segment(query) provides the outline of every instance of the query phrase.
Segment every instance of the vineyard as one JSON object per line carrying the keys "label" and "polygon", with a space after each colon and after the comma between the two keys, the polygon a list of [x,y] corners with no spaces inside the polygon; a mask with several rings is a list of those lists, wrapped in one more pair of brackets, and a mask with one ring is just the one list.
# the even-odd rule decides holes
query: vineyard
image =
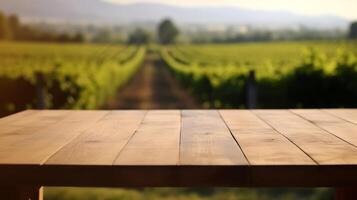
{"label": "vineyard", "polygon": [[[2,92],[0,102],[1,107],[0,110],[3,114],[26,108],[35,108],[38,100],[36,93],[36,87],[43,87],[46,108],[73,108],[77,109],[81,108],[86,109],[97,108],[102,105],[110,97],[114,95],[117,91],[137,70],[144,58],[145,54],[145,48],[141,47],[113,45],[62,44],[39,43],[10,43],[2,42],[0,46],[0,88]],[[38,80],[40,76],[44,80]]]}
{"label": "vineyard", "polygon": [[[280,42],[258,43],[192,45],[181,45],[163,46],[152,51],[160,51],[161,57],[175,76],[205,108],[243,108],[247,107],[248,74],[255,71],[255,84],[257,92],[257,108],[336,107],[357,107],[357,41],[307,42]],[[3,115],[27,108],[38,108],[40,99],[38,91],[42,89],[45,108],[94,109],[102,106],[134,75],[144,59],[146,52],[146,47],[118,45],[75,44],[27,43],[1,42],[0,47],[0,88],[2,92],[0,100],[0,114]]]}
{"label": "vineyard", "polygon": [[221,107],[225,108],[238,107],[244,107],[247,98],[246,93],[248,75],[250,71],[254,71],[256,75],[256,82],[258,94],[258,107],[264,108],[303,107],[336,107],[357,106],[357,63],[357,41],[332,41],[327,42],[284,42],[254,43],[219,45],[176,45],[160,49],[162,57],[176,76],[200,101],[205,103],[206,107]]}

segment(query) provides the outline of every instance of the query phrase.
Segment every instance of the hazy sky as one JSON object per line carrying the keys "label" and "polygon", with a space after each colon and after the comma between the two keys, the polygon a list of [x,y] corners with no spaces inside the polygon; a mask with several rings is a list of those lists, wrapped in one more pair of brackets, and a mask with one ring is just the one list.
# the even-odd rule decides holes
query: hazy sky
{"label": "hazy sky", "polygon": [[215,6],[238,6],[244,8],[263,10],[280,10],[293,12],[301,14],[311,15],[315,15],[328,14],[340,16],[349,19],[357,19],[357,0],[104,0],[109,2],[124,3],[151,2],[160,3],[183,6],[200,6],[204,5]]}

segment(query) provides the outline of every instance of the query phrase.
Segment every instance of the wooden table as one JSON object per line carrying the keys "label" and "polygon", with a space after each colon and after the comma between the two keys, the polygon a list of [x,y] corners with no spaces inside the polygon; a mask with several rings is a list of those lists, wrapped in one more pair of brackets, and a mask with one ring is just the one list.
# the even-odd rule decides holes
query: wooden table
{"label": "wooden table", "polygon": [[225,186],[234,187],[278,187],[282,186],[325,187],[338,187],[336,196],[341,199],[355,199],[356,192],[351,188],[357,184],[357,110],[336,109],[332,110],[165,110],[101,111],[41,111],[29,110],[0,119],[0,191],[1,199],[41,199],[41,186],[138,187],[148,186],[159,187],[163,186],[174,187],[182,186],[193,187]]}

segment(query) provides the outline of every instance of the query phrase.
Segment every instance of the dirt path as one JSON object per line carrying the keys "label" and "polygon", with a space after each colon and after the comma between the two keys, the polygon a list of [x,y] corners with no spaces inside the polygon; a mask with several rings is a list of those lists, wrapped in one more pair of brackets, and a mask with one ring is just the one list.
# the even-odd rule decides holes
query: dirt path
{"label": "dirt path", "polygon": [[143,65],[127,85],[119,91],[117,97],[110,100],[106,108],[111,109],[189,109],[200,108],[199,104],[184,90],[168,70],[163,62],[156,53],[148,53],[144,61]]}

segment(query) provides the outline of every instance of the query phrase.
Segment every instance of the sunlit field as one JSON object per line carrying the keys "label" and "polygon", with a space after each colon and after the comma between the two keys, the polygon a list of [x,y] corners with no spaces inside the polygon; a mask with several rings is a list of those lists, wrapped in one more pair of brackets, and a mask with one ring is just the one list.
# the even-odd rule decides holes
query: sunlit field
{"label": "sunlit field", "polygon": [[[2,42],[0,45],[0,81],[4,95],[0,101],[1,110],[4,112],[11,112],[25,108],[35,108],[36,102],[34,91],[39,81],[38,76],[44,77],[41,83],[45,90],[45,99],[47,108],[97,108],[103,104],[109,97],[113,96],[120,87],[127,82],[130,77],[134,74],[141,63],[145,55],[145,48],[132,46],[118,45],[69,44],[37,43],[17,43]],[[26,103],[20,104],[17,102],[23,102],[21,98],[26,99]],[[16,90],[11,90],[11,86],[16,86]]]}
{"label": "sunlit field", "polygon": [[[301,80],[295,80],[300,75],[309,77],[318,84],[325,84],[339,85],[332,79],[344,79],[344,72],[350,71],[352,76],[356,73],[357,41],[304,41],[300,42],[276,42],[248,43],[220,45],[215,44],[193,45],[178,45],[162,48],[161,53],[163,58],[183,84],[190,89],[204,102],[212,107],[235,107],[243,105],[245,81],[250,71],[254,71],[256,75],[256,79],[261,88],[261,99],[266,99],[260,102],[262,107],[330,107],[353,106],[344,102],[329,102],[324,105],[313,105],[308,102],[301,101],[296,99],[288,99],[284,102],[270,102],[274,99],[284,99],[289,98],[287,94],[291,88],[297,86],[297,91],[302,90],[298,86],[312,84]],[[313,78],[314,74],[320,77],[324,83],[318,83],[319,77]],[[330,95],[334,95],[333,90],[328,89]],[[279,97],[273,95],[275,94],[282,95]],[[322,91],[325,87],[320,87]]]}
{"label": "sunlit field", "polygon": [[335,62],[342,54],[357,54],[357,41],[288,41],[286,42],[260,42],[250,43],[228,44],[206,44],[176,45],[169,48],[170,54],[180,62],[181,62],[192,67],[211,67],[218,70],[224,67],[233,67],[243,71],[246,69],[250,70],[251,69],[256,70],[260,76],[267,76],[273,74],[267,74],[268,70],[275,72],[287,70],[297,66],[312,50],[320,54],[326,61]]}

